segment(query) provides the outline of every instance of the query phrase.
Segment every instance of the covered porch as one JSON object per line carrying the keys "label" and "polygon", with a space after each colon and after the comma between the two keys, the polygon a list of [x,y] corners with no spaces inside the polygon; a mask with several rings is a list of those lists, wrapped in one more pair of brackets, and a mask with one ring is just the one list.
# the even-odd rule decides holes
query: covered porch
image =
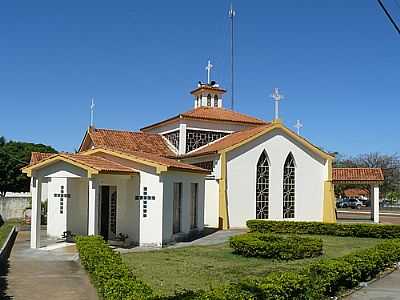
{"label": "covered porch", "polygon": [[382,169],[378,168],[333,168],[332,181],[334,185],[341,184],[345,184],[363,186],[367,186],[369,190],[370,212],[370,219],[375,223],[379,223],[380,203],[379,199],[380,195],[379,188],[384,180]]}
{"label": "covered porch", "polygon": [[23,169],[31,178],[32,207],[30,248],[41,248],[40,230],[42,205],[47,202],[47,238],[60,239],[64,234],[79,235],[101,235],[107,240],[116,239],[121,232],[132,243],[138,242],[139,238],[140,210],[140,203],[134,199],[134,195],[139,194],[140,175],[136,170],[100,157],[92,157],[80,155],[66,155],[62,154],[47,158],[33,166]]}

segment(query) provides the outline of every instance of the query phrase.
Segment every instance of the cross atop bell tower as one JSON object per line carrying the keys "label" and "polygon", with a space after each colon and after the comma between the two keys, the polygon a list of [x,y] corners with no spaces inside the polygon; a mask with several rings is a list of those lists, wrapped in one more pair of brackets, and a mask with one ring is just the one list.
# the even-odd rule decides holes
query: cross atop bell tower
{"label": "cross atop bell tower", "polygon": [[213,67],[209,59],[207,66],[204,68],[207,72],[207,83],[200,82],[199,80],[197,88],[190,92],[194,97],[194,108],[203,107],[213,107],[222,108],[222,96],[226,91],[219,86],[214,80],[211,80],[211,70]]}
{"label": "cross atop bell tower", "polygon": [[207,84],[210,84],[211,82],[211,70],[213,67],[213,66],[210,61],[211,60],[209,60],[207,65],[205,69],[207,70]]}

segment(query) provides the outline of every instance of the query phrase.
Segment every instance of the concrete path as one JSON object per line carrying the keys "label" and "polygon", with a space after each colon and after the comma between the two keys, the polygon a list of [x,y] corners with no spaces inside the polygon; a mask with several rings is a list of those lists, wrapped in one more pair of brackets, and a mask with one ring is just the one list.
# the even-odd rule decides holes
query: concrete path
{"label": "concrete path", "polygon": [[5,292],[9,299],[29,299],[33,300],[38,299],[49,299],[68,300],[72,299],[83,300],[90,300],[98,299],[95,289],[92,286],[86,273],[77,261],[77,253],[74,245],[57,248],[51,251],[32,249],[29,248],[30,233],[26,231],[20,231],[17,236],[9,261],[9,267],[8,274],[5,274],[7,282],[6,283],[7,288]]}
{"label": "concrete path", "polygon": [[390,300],[400,299],[400,270],[397,270],[383,278],[372,283],[368,286],[359,290],[348,297],[347,296],[346,300]]}

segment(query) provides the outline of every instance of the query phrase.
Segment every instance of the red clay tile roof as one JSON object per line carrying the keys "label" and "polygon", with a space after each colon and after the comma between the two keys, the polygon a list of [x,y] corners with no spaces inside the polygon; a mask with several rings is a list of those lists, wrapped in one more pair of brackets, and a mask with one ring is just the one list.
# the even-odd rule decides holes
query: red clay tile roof
{"label": "red clay tile roof", "polygon": [[30,164],[28,165],[32,165],[35,164],[40,161],[46,158],[52,157],[53,156],[57,154],[53,153],[46,153],[36,152],[32,152],[31,155]]}
{"label": "red clay tile roof", "polygon": [[131,173],[136,171],[129,167],[113,161],[106,159],[102,157],[95,156],[91,156],[79,154],[68,154],[70,153],[54,154],[48,155],[48,153],[43,153],[33,152],[31,156],[31,161],[32,163],[28,166],[31,166],[43,161],[50,159],[57,156],[65,158],[97,170],[101,172],[126,172]]}
{"label": "red clay tile roof", "polygon": [[202,85],[198,87],[190,92],[191,94],[195,94],[197,91],[204,90],[208,90],[213,91],[224,92],[222,93],[226,92],[226,90],[220,87],[207,85],[208,84],[202,84]]}
{"label": "red clay tile roof", "polygon": [[139,151],[154,154],[165,156],[171,156],[175,154],[169,147],[161,135],[149,133],[124,131],[105,129],[90,128],[88,131],[89,135],[93,142],[95,147],[104,147],[120,151]]}
{"label": "red clay tile roof", "polygon": [[206,120],[221,121],[253,125],[258,125],[269,124],[266,121],[250,116],[230,110],[224,108],[208,107],[199,107],[194,109],[180,114],[171,118],[165,120],[145,127],[140,130],[144,131],[153,128],[180,118]]}
{"label": "red clay tile roof", "polygon": [[382,169],[378,168],[333,168],[332,177],[333,181],[352,182],[367,182],[372,181],[370,182],[383,181],[384,179]]}
{"label": "red clay tile roof", "polygon": [[207,155],[208,154],[216,153],[219,151],[224,149],[242,142],[261,132],[273,124],[267,124],[265,125],[257,126],[230,134],[203,147],[195,150],[187,154],[188,157],[193,156]]}
{"label": "red clay tile roof", "polygon": [[160,164],[172,169],[180,169],[205,173],[209,173],[209,171],[200,167],[185,163],[180,162],[174,159],[160,156],[156,154],[147,153],[139,151],[120,151],[113,149],[107,148],[103,149],[108,150],[129,156],[129,155],[140,158],[144,160],[147,160],[151,162]]}
{"label": "red clay tile roof", "polygon": [[366,189],[354,188],[351,188],[344,190],[344,195],[347,197],[354,197],[367,196],[369,195],[369,191]]}

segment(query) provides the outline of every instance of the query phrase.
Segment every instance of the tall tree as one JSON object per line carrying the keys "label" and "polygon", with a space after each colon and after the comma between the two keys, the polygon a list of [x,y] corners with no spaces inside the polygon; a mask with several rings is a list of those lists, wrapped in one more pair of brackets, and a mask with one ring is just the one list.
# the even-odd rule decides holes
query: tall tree
{"label": "tall tree", "polygon": [[32,152],[41,152],[56,153],[56,150],[50,146],[38,144],[10,141],[6,141],[4,137],[0,137],[0,196],[4,196],[6,192],[22,192],[29,191],[29,185],[30,181],[28,177],[21,172],[21,168],[29,164],[30,158]]}

